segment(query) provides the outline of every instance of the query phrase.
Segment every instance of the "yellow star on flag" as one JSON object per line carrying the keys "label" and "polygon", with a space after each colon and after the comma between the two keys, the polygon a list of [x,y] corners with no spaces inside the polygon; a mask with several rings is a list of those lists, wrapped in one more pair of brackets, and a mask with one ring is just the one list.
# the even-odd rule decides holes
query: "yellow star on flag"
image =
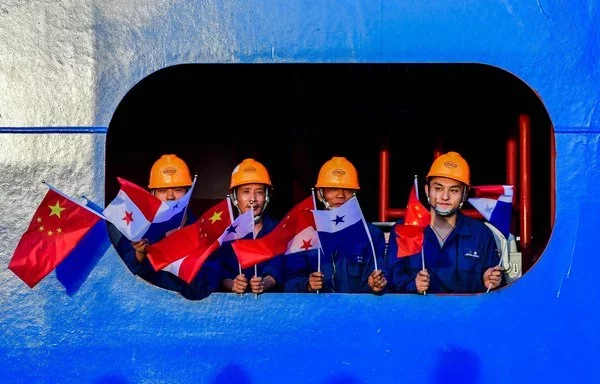
{"label": "yellow star on flag", "polygon": [[48,207],[51,209],[51,212],[49,216],[55,215],[59,218],[60,218],[61,212],[67,208],[61,208],[59,203],[58,200],[54,206],[49,205]]}
{"label": "yellow star on flag", "polygon": [[208,219],[212,222],[210,223],[213,224],[217,221],[220,220],[222,220],[221,216],[223,212],[224,211],[219,211],[221,212],[214,212],[212,216]]}

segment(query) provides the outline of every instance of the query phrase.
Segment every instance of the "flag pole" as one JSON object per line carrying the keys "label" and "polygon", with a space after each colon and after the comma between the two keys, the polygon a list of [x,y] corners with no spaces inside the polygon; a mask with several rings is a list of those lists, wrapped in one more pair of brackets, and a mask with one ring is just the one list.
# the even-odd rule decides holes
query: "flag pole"
{"label": "flag pole", "polygon": [[[318,260],[317,267],[317,272],[321,272],[321,247],[317,248],[317,254]],[[311,188],[311,192],[313,203],[313,209],[317,210],[316,206],[316,204],[315,193],[314,188]],[[319,294],[320,289],[315,292],[317,293],[315,294]]]}
{"label": "flag pole", "polygon": [[[504,253],[501,254],[499,262],[497,266],[499,267],[502,266],[503,260],[503,255]],[[506,250],[508,256],[508,239],[506,239],[506,241],[504,245],[505,250]],[[489,293],[491,289],[491,283],[487,288],[486,294],[487,293]]]}
{"label": "flag pole", "polygon": [[[180,229],[183,227],[186,221],[187,210],[191,202],[191,197],[190,195],[190,199],[186,205],[184,209],[181,222],[179,228]],[[190,192],[192,195],[196,182],[197,178],[197,174],[195,174],[194,177],[193,182],[190,188]]]}
{"label": "flag pole", "polygon": [[414,183],[415,193],[417,200],[419,200],[419,196],[418,179],[418,175],[415,174],[414,177]]}
{"label": "flag pole", "polygon": [[[228,209],[230,218],[230,222],[233,223],[234,219],[233,214],[233,210],[231,202],[231,197],[229,193],[228,195],[227,193],[226,198],[228,205]],[[241,265],[238,261],[238,264],[239,274],[242,274],[242,270]],[[243,293],[241,293],[240,296],[241,298],[243,295]]]}
{"label": "flag pole", "polygon": [[103,208],[87,197],[87,196],[83,194],[79,196],[84,202],[87,207],[91,209],[96,211],[96,212],[101,214],[103,210]]}
{"label": "flag pole", "polygon": [[[321,249],[320,247],[317,249],[318,253],[318,261],[317,272],[321,272]],[[316,202],[314,188],[311,188],[312,199],[313,201],[313,206],[315,210],[317,209],[316,206]]]}
{"label": "flag pole", "polygon": [[[254,201],[251,201],[251,207],[250,207],[252,214],[252,221],[253,225],[252,236],[253,239],[257,239],[256,238],[254,227],[254,214],[253,210],[254,206]],[[254,277],[257,277],[258,273],[257,272],[257,264],[255,264],[254,267]],[[255,293],[254,296],[255,299],[258,299],[258,294]]]}
{"label": "flag pole", "polygon": [[374,264],[375,270],[378,270],[378,266],[377,262],[376,255],[372,239],[369,229],[359,204],[356,196],[352,198],[356,198],[357,206],[358,208],[361,216],[361,220],[363,223],[366,232],[368,237],[372,252],[374,261]]}
{"label": "flag pole", "polygon": [[[228,209],[230,218],[230,222],[232,222],[233,224],[234,219],[233,210],[231,202],[231,198],[230,194],[227,194],[226,197],[228,205]],[[239,273],[240,275],[242,272],[241,265],[242,264],[238,263]]]}
{"label": "flag pole", "polygon": [[[414,180],[413,184],[414,184],[415,195],[418,201],[419,199],[419,194],[418,179],[418,175],[415,174],[414,176]],[[422,269],[425,270],[425,260],[424,253],[423,244],[421,244],[421,253]],[[423,295],[426,295],[426,291],[425,292],[424,290]]]}
{"label": "flag pole", "polygon": [[42,184],[46,185],[47,187],[63,197],[69,200],[75,204],[85,209],[99,217],[103,219],[107,219],[102,214],[90,208],[83,204],[82,204],[73,197],[61,191],[55,187],[43,180],[42,179]]}

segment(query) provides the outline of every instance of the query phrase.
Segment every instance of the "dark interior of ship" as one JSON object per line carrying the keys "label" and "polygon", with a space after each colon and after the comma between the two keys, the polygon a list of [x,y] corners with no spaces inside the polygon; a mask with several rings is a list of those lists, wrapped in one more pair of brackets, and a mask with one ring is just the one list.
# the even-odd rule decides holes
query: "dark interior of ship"
{"label": "dark interior of ship", "polygon": [[[523,270],[529,269],[544,251],[552,229],[554,206],[554,148],[552,124],[542,102],[529,86],[505,70],[478,64],[187,64],[162,69],[141,80],[121,101],[109,125],[106,149],[105,205],[111,201],[119,190],[117,175],[146,188],[150,167],[162,154],[173,153],[184,159],[198,178],[190,208],[197,216],[228,193],[230,173],[236,164],[249,156],[262,162],[270,172],[275,189],[267,211],[275,218],[281,218],[295,204],[310,194],[321,165],[333,156],[344,156],[357,167],[361,186],[358,196],[365,218],[373,222],[392,222],[400,218],[393,212],[386,214],[380,203],[384,197],[389,201],[387,208],[405,208],[415,174],[421,187],[435,155],[449,151],[460,152],[470,164],[472,185],[515,184],[512,229],[523,255]],[[387,181],[382,185],[382,159],[386,159]]]}

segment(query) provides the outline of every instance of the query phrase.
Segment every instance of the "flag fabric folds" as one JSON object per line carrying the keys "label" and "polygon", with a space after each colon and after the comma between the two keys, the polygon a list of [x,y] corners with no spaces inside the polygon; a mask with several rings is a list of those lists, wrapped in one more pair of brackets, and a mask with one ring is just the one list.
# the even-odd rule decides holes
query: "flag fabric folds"
{"label": "flag fabric folds", "polygon": [[431,215],[429,211],[419,200],[416,195],[415,187],[413,186],[409,195],[407,206],[406,215],[405,214],[404,224],[422,227],[425,227],[430,224],[431,219]]}
{"label": "flag fabric folds", "polygon": [[510,232],[510,228],[512,213],[513,189],[513,185],[488,185],[484,186],[474,186],[471,188],[475,197],[469,198],[468,201],[489,223],[495,227],[508,239]]}
{"label": "flag fabric folds", "polygon": [[313,214],[321,246],[325,254],[329,254],[341,248],[347,248],[347,244],[365,244],[370,242],[367,225],[359,205],[356,197],[353,197],[342,205],[340,207],[329,210],[313,210]]}
{"label": "flag fabric folds", "polygon": [[175,229],[182,228],[186,219],[185,216],[192,196],[196,181],[196,177],[195,176],[192,185],[184,196],[175,202],[170,200],[162,203],[167,205],[168,209],[165,214],[155,218],[146,232],[144,236],[151,244],[156,242],[164,238],[165,234]]}
{"label": "flag fabric folds", "polygon": [[12,271],[31,288],[32,288],[60,264],[86,236],[94,225],[100,220],[100,216],[94,213],[49,185],[49,190],[35,212],[27,230],[21,237],[15,250],[8,267]]}
{"label": "flag fabric folds", "polygon": [[398,251],[396,256],[399,258],[409,256],[421,252],[424,236],[424,229],[431,223],[431,215],[428,209],[420,203],[416,196],[416,191],[413,185],[409,196],[404,224],[397,224],[394,229],[396,236],[396,242]]}
{"label": "flag fabric folds", "polygon": [[254,224],[251,217],[252,211],[247,215],[241,215],[232,223],[230,218],[228,202],[224,199],[203,213],[196,222],[170,234],[158,242],[148,247],[148,259],[155,270],[166,270],[180,277],[186,282],[190,283],[210,254],[216,250],[223,241],[231,241],[248,233],[249,227]]}
{"label": "flag fabric folds", "polygon": [[163,270],[170,272],[179,277],[188,283],[192,281],[208,257],[224,243],[234,241],[244,237],[250,233],[253,233],[254,227],[253,212],[250,210],[245,213],[237,217],[224,231],[218,239],[214,241],[205,248],[201,247],[193,251],[188,255],[164,267]]}
{"label": "flag fabric folds", "polygon": [[299,203],[290,210],[284,219],[280,221],[272,231],[260,239],[244,239],[236,241],[231,245],[242,268],[244,269],[283,254],[288,254],[308,250],[317,249],[320,245],[316,230],[314,219],[311,210],[315,208],[313,198],[309,197]]}
{"label": "flag fabric folds", "polygon": [[65,289],[67,295],[72,296],[78,291],[91,273],[102,257],[110,247],[111,243],[109,238],[108,229],[104,220],[99,220],[88,232],[69,254],[55,269],[55,274],[57,279]]}
{"label": "flag fabric folds", "polygon": [[222,243],[233,241],[244,238],[249,234],[254,232],[254,215],[252,210],[249,210],[245,213],[240,215],[225,229],[221,235],[218,240],[219,244],[224,244]]}
{"label": "flag fabric folds", "polygon": [[420,227],[415,225],[399,224],[395,227],[397,250],[397,258],[400,258],[420,253],[423,245],[425,227]]}
{"label": "flag fabric folds", "polygon": [[197,221],[178,230],[173,232],[160,241],[149,246],[148,251],[148,257],[155,270],[161,270],[169,264],[184,257],[192,252],[201,248],[205,249],[207,247],[218,239],[231,223],[227,200],[225,198],[204,212]]}
{"label": "flag fabric folds", "polygon": [[[193,185],[182,199],[175,201],[162,202],[145,189],[133,183],[118,177],[120,185],[120,190],[117,195],[103,211],[103,214],[108,221],[115,225],[118,230],[131,241],[138,241],[154,232],[150,241],[156,240],[156,237],[162,237],[167,230],[175,228],[181,225],[186,208],[190,201],[193,189]],[[150,230],[153,224],[161,227],[156,230]]]}

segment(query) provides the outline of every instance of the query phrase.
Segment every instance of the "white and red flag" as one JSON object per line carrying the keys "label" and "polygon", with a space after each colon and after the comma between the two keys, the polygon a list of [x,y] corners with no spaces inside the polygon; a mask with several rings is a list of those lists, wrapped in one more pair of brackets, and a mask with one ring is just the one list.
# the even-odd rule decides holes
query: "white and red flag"
{"label": "white and red flag", "polygon": [[320,247],[319,239],[316,230],[314,218],[311,210],[315,209],[313,198],[308,197],[294,207],[288,213],[268,235],[258,239],[244,239],[236,241],[232,245],[234,251],[242,268],[247,268],[280,255],[315,249]]}

